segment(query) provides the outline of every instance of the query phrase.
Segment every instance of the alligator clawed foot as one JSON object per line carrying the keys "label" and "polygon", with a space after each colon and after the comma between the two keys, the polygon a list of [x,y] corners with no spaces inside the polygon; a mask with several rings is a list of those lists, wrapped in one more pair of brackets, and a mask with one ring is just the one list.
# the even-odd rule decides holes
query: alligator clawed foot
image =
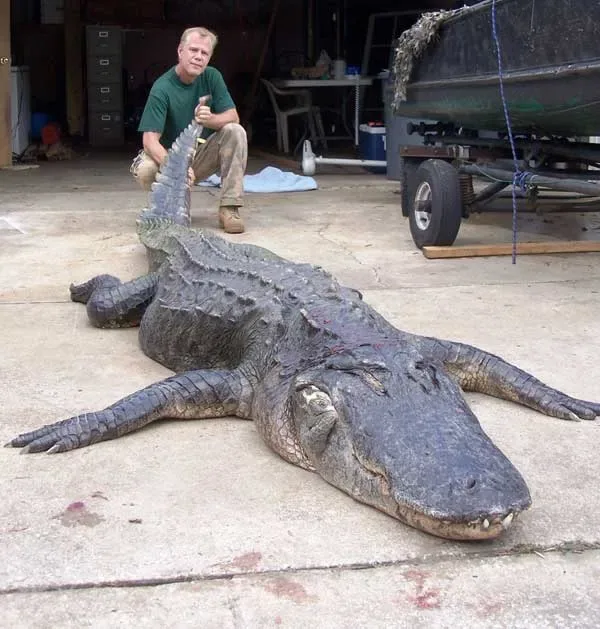
{"label": "alligator clawed foot", "polygon": [[84,283],[76,285],[77,284],[71,284],[69,288],[72,301],[86,304],[95,290],[99,288],[108,288],[120,285],[121,281],[117,277],[106,274],[96,276]]}
{"label": "alligator clawed foot", "polygon": [[[47,454],[53,454],[65,451],[65,449],[61,442],[58,442],[44,452]],[[23,454],[36,453],[45,450],[39,450],[34,448],[33,444],[29,444],[20,449],[19,454]]]}
{"label": "alligator clawed foot", "polygon": [[88,413],[69,418],[55,423],[45,425],[35,430],[19,434],[6,444],[5,447],[22,448],[21,454],[45,452],[49,454],[64,452],[89,445],[109,436],[110,430],[106,421],[104,426],[100,424],[106,416],[102,413]]}
{"label": "alligator clawed foot", "polygon": [[67,443],[62,440],[55,441],[54,445],[50,445],[47,441],[38,440],[22,445],[20,438],[24,436],[22,435],[4,444],[4,447],[21,448],[19,454],[26,454],[44,452],[47,454],[53,454],[73,449],[73,446],[69,447]]}
{"label": "alligator clawed foot", "polygon": [[577,421],[586,420],[591,421],[600,416],[600,404],[595,403],[566,396],[562,396],[557,399],[551,399],[546,402],[542,409],[548,415],[562,419],[573,421]]}
{"label": "alligator clawed foot", "polygon": [[40,435],[38,431],[27,433],[22,433],[4,445],[10,447],[21,448],[20,454],[24,454],[44,452],[52,454],[72,449],[73,446],[69,447],[68,439],[66,440],[54,432]]}

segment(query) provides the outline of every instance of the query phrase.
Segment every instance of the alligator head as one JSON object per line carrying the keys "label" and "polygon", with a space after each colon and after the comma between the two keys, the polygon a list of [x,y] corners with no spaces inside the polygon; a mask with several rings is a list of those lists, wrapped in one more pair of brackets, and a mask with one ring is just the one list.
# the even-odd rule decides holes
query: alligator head
{"label": "alligator head", "polygon": [[360,501],[373,506],[416,528],[444,538],[466,540],[494,538],[509,526],[515,517],[531,504],[530,494],[522,476],[485,433],[464,399],[458,385],[439,363],[425,362],[418,352],[410,347],[380,349],[365,347],[331,356],[325,363],[296,377],[291,392],[291,409],[300,444],[316,471],[327,481]]}

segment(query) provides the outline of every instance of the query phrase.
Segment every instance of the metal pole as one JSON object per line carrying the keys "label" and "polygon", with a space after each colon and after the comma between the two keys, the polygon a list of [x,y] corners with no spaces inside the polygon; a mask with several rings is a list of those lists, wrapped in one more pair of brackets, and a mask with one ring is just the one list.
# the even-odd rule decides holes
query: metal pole
{"label": "metal pole", "polygon": [[[555,178],[538,175],[534,172],[526,172],[522,174],[522,182],[525,187],[541,187],[559,191],[573,192],[593,196],[600,196],[600,184],[572,179]],[[512,183],[514,174],[512,171],[495,168],[491,168],[484,165],[461,165],[459,171],[475,175],[483,176],[487,175],[494,179],[500,180],[508,184]]]}
{"label": "metal pole", "polygon": [[312,176],[315,173],[317,164],[345,165],[346,166],[372,167],[387,168],[387,161],[383,160],[367,160],[347,158],[331,158],[317,157],[312,150],[311,144],[309,140],[305,140],[303,145],[302,170],[304,175]]}

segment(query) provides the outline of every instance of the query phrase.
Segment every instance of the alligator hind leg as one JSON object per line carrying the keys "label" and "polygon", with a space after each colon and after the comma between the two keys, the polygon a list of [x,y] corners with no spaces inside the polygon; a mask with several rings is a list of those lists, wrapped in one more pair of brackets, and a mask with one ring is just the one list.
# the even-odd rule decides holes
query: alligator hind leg
{"label": "alligator hind leg", "polygon": [[547,415],[568,420],[593,420],[600,415],[600,403],[574,398],[545,384],[528,373],[495,355],[466,344],[429,338],[422,338],[422,352],[427,357],[442,360],[446,368],[455,378],[463,390],[479,392],[527,406]]}
{"label": "alligator hind leg", "polygon": [[109,275],[99,275],[82,284],[70,286],[71,300],[86,304],[89,321],[95,326],[101,328],[112,328],[133,327],[139,325],[143,314],[155,295],[158,282],[158,274],[151,273],[127,282],[122,282],[116,277]]}
{"label": "alligator hind leg", "polygon": [[26,448],[22,452],[40,452],[57,453],[79,448],[101,441],[114,439],[140,428],[156,420],[169,418],[180,419],[195,419],[214,418],[236,415],[241,418],[247,418],[252,391],[249,381],[238,371],[214,370],[196,370],[182,373],[151,385],[124,398],[101,411],[82,414],[15,437],[5,446]]}

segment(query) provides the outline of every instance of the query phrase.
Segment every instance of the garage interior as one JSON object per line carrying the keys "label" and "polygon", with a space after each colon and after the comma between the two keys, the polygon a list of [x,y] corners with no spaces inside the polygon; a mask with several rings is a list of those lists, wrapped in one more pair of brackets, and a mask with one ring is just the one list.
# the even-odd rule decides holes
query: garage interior
{"label": "garage interior", "polygon": [[[467,543],[434,538],[349,497],[314,473],[285,462],[266,445],[253,422],[227,418],[157,422],[124,437],[54,456],[0,447],[0,485],[6,488],[0,507],[0,529],[4,561],[0,562],[1,625],[12,629],[105,627],[322,628],[421,629],[504,627],[595,629],[598,625],[600,542],[600,492],[599,421],[564,421],[470,390],[464,396],[484,430],[520,471],[531,490],[533,503],[496,542]],[[99,329],[90,326],[84,305],[70,301],[69,286],[107,272],[126,281],[148,273],[147,255],[136,233],[136,221],[148,197],[129,175],[129,164],[140,143],[132,123],[124,119],[122,143],[94,147],[89,140],[87,27],[122,28],[123,112],[134,117],[153,78],[173,61],[180,31],[197,22],[213,27],[222,38],[213,62],[224,72],[243,117],[252,111],[249,173],[265,163],[299,171],[299,155],[277,152],[273,113],[262,85],[251,91],[256,77],[287,76],[294,66],[314,64],[323,50],[336,57],[337,30],[331,16],[339,10],[344,26],[342,55],[348,64],[362,64],[369,14],[454,3],[304,0],[281,0],[269,38],[267,34],[275,0],[64,0],[62,13],[49,17],[50,1],[0,0],[0,164],[0,243],[0,370],[3,382],[0,421],[1,443],[42,425],[100,409],[174,373],[141,352],[137,328]],[[406,332],[478,346],[524,368],[541,380],[579,398],[600,402],[600,252],[520,255],[514,265],[506,254],[429,260],[417,250],[402,212],[399,182],[361,167],[320,167],[315,191],[246,194],[244,213],[248,231],[223,238],[262,247],[288,259],[322,266],[343,285],[357,290],[388,321]],[[56,120],[76,158],[26,163],[13,157],[10,66],[30,69],[30,111]],[[518,241],[599,243],[600,213],[531,214],[519,216]],[[511,214],[481,213],[464,221],[454,248],[510,245],[514,233]],[[192,195],[192,227],[218,233],[216,189],[195,186]],[[380,116],[380,85],[373,85],[360,122]],[[330,144],[331,154],[354,154],[352,141]],[[297,124],[292,132],[294,149],[303,130]],[[373,60],[374,75],[386,60]]]}
{"label": "garage interior", "polygon": [[[132,151],[140,143],[136,127],[153,80],[175,63],[177,42],[182,31],[192,25],[204,25],[218,33],[220,41],[211,62],[223,73],[253,146],[276,151],[275,121],[272,107],[260,78],[289,78],[292,68],[313,67],[324,50],[332,60],[342,58],[348,66],[359,66],[362,75],[376,76],[388,67],[392,42],[399,32],[416,21],[420,11],[457,5],[450,0],[376,1],[366,3],[354,0],[229,0],[218,2],[210,0],[0,0],[0,54],[4,60],[0,68],[0,98],[11,115],[0,120],[0,164],[7,165],[22,158],[26,144],[40,140],[40,127],[50,122],[58,125],[62,137],[72,145]],[[360,122],[382,121],[383,111],[381,81],[376,80],[364,92],[360,106]],[[340,108],[340,92],[320,89],[318,96],[327,112]],[[302,121],[293,119],[290,134],[297,153]],[[335,152],[353,151],[352,141],[335,143]],[[97,46],[109,32],[112,46],[103,50]],[[369,38],[369,17],[376,13],[380,19],[372,19],[373,27]],[[105,91],[111,93],[110,103],[101,98]],[[368,56],[368,67],[362,67]],[[325,124],[334,127],[326,118]]]}

